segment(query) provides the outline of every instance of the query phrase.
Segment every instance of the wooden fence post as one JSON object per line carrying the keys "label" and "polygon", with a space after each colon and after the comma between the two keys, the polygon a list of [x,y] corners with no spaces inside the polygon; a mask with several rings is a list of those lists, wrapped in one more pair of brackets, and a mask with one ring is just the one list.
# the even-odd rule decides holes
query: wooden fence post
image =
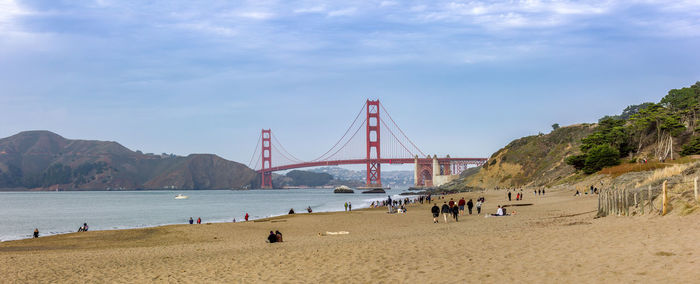
{"label": "wooden fence post", "polygon": [[629,197],[630,193],[629,189],[625,189],[625,216],[629,216],[630,214],[630,201]]}
{"label": "wooden fence post", "polygon": [[640,191],[641,201],[641,214],[644,215],[645,213],[645,205],[646,207],[645,203],[644,192],[642,191]]}
{"label": "wooden fence post", "polygon": [[654,210],[653,205],[653,201],[652,188],[650,184],[648,187],[648,189],[649,205],[649,209],[650,213],[653,213]]}
{"label": "wooden fence post", "polygon": [[662,185],[662,216],[666,215],[667,214],[668,204],[667,192],[667,188],[666,183],[667,185],[667,180],[665,180]]}
{"label": "wooden fence post", "polygon": [[700,199],[698,199],[698,177],[695,177],[694,180],[694,194],[696,202],[700,202]]}
{"label": "wooden fence post", "polygon": [[604,215],[601,213],[600,202],[600,194],[598,194],[598,217],[602,217]]}
{"label": "wooden fence post", "polygon": [[636,191],[634,194],[634,205],[636,209],[638,206],[638,201],[637,197],[638,193]]}

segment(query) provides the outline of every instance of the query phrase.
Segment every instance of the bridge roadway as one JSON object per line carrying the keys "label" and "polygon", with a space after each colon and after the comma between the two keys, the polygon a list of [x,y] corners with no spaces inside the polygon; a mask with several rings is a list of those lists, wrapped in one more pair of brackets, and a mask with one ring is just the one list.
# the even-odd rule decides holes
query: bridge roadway
{"label": "bridge roadway", "polygon": [[[355,164],[368,164],[370,161],[374,163],[378,162],[381,164],[411,164],[415,163],[415,158],[383,158],[381,159],[351,159],[347,160],[321,161],[309,162],[273,167],[257,171],[258,173],[280,171],[300,168],[324,166],[333,166]],[[488,160],[485,158],[438,158],[438,162],[441,164],[455,162],[465,164],[481,165]],[[432,158],[418,158],[418,164],[432,164]]]}

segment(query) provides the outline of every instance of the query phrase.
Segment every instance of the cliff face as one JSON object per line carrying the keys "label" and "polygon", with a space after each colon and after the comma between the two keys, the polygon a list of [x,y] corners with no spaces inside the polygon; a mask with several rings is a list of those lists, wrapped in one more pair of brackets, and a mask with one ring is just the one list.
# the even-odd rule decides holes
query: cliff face
{"label": "cliff face", "polygon": [[256,178],[256,173],[242,164],[226,160],[215,155],[207,154],[198,154],[185,157],[169,155],[147,155],[132,151],[116,142],[80,140],[70,140],[48,131],[27,131],[0,140],[0,188],[21,190],[28,189],[40,190],[65,189],[69,190],[150,189],[174,188],[183,189],[224,189],[239,188],[250,184]]}
{"label": "cliff face", "polygon": [[499,187],[516,187],[529,185],[535,186],[554,183],[572,175],[575,169],[564,162],[565,158],[570,155],[580,153],[579,147],[582,139],[594,131],[595,125],[581,124],[557,129],[548,134],[524,137],[513,141],[505,147],[493,154],[482,168],[465,172],[462,178],[455,182],[456,185],[486,188]]}

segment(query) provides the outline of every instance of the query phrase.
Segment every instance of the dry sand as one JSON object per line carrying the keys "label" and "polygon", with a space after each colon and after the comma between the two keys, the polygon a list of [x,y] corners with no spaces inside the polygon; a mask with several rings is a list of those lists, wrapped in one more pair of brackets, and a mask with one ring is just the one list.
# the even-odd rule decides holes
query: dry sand
{"label": "dry sand", "polygon": [[[0,283],[50,282],[54,283],[109,282],[125,283],[146,282],[211,282],[244,283],[262,282],[301,283],[353,282],[362,283],[512,282],[529,283],[622,283],[641,282],[696,283],[700,278],[700,215],[657,217],[612,217],[592,219],[597,202],[594,196],[573,197],[569,192],[553,192],[545,197],[534,197],[527,192],[524,201],[505,202],[503,190],[484,193],[468,193],[451,196],[473,198],[486,195],[485,212],[493,213],[498,204],[534,204],[530,206],[511,207],[518,215],[507,217],[464,216],[457,222],[433,224],[429,204],[410,206],[407,214],[387,214],[384,209],[370,209],[351,212],[300,214],[257,222],[167,226],[155,228],[112,231],[95,231],[0,243]],[[284,232],[284,243],[269,244],[264,241],[270,229]],[[349,231],[348,235],[318,236],[325,231]]]}

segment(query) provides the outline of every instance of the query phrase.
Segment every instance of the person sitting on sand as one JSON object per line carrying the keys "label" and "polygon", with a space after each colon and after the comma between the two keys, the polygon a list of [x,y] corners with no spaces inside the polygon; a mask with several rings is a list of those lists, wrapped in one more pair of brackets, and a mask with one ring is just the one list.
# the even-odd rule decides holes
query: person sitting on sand
{"label": "person sitting on sand", "polygon": [[435,203],[434,205],[431,209],[432,215],[433,215],[434,223],[439,223],[438,220],[438,218],[440,213],[440,209]]}
{"label": "person sitting on sand", "polygon": [[39,232],[38,228],[35,228],[34,233],[33,231],[33,236],[34,238],[38,238],[39,236]]}
{"label": "person sitting on sand", "polygon": [[500,206],[502,205],[498,205],[498,208],[496,213],[495,216],[503,216],[504,214],[503,208]]}
{"label": "person sitting on sand", "polygon": [[307,207],[307,212],[310,213],[312,213],[312,210],[310,206]]}
{"label": "person sitting on sand", "polygon": [[283,240],[282,233],[277,230],[276,232],[275,230],[276,241],[279,242],[283,242]]}
{"label": "person sitting on sand", "polygon": [[294,210],[292,207],[288,213],[288,214],[292,215],[290,214],[295,214]]}
{"label": "person sitting on sand", "polygon": [[451,210],[447,202],[443,202],[444,204],[442,205],[441,212],[443,214],[445,223],[447,223],[447,215],[451,214]]}
{"label": "person sitting on sand", "polygon": [[88,225],[89,224],[85,223],[83,225],[83,231],[88,231]]}
{"label": "person sitting on sand", "polygon": [[277,242],[277,238],[276,234],[272,231],[270,231],[270,233],[267,239],[269,243],[273,243]]}

